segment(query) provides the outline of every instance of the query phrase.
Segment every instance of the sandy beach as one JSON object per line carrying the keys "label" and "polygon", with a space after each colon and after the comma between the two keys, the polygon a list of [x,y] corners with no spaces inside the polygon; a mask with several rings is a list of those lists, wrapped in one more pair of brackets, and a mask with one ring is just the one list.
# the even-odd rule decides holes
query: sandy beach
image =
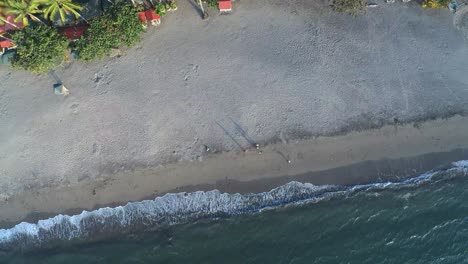
{"label": "sandy beach", "polygon": [[57,187],[46,187],[34,189],[14,195],[0,204],[0,219],[2,227],[10,227],[22,219],[32,222],[61,213],[75,214],[85,209],[90,210],[106,206],[122,205],[127,202],[153,198],[171,192],[210,190],[217,189],[224,192],[235,192],[246,193],[267,191],[291,181],[309,182],[317,185],[328,184],[348,185],[375,182],[395,181],[427,172],[455,161],[468,159],[468,117],[457,116],[449,119],[426,122],[416,126],[413,124],[388,126],[378,129],[349,133],[345,135],[276,143],[261,148],[261,155],[257,150],[235,151],[207,155],[196,161],[186,161],[153,167],[137,167],[130,170],[103,173],[98,180],[85,180],[78,183]]}
{"label": "sandy beach", "polygon": [[[58,69],[57,74],[72,93],[67,97],[53,96],[53,81],[47,76],[36,76],[4,67],[0,69],[0,227],[9,227],[22,220],[34,221],[43,217],[152,198],[170,192],[217,189],[230,192],[254,192],[265,191],[292,180],[322,184],[349,184],[390,180],[416,175],[456,160],[468,159],[468,81],[465,71],[468,54],[468,47],[452,24],[452,16],[448,10],[425,10],[413,3],[380,4],[359,18],[332,12],[326,1],[285,1],[272,0],[250,1],[235,2],[233,14],[219,15],[212,9],[208,20],[201,20],[191,1],[178,1],[179,10],[165,17],[160,28],[147,30],[138,46],[125,51],[122,56],[88,64],[73,62]],[[262,154],[252,146],[259,143]]]}

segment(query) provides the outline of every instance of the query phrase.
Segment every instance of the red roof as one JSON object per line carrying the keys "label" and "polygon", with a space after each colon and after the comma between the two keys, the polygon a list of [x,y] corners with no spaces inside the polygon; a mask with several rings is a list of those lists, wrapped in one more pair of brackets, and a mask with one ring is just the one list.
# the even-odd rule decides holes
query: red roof
{"label": "red roof", "polygon": [[158,14],[157,15],[153,9],[148,9],[150,10],[146,10],[145,13],[147,20],[152,21],[156,20],[160,20],[160,16]]}
{"label": "red roof", "polygon": [[145,12],[143,11],[139,12],[138,11],[138,16],[141,22],[145,22],[147,21]]}
{"label": "red roof", "polygon": [[14,45],[11,41],[7,40],[0,40],[0,48],[9,48],[14,46]]}
{"label": "red roof", "polygon": [[[16,25],[19,28],[23,28],[23,24],[21,21],[17,22],[14,22],[14,16],[12,15],[8,15],[7,14],[6,19],[9,23],[4,22],[4,24],[0,26],[0,33],[3,33],[9,30],[13,30],[17,28],[16,27],[12,25]],[[0,16],[3,16],[1,13]]]}
{"label": "red roof", "polygon": [[218,3],[219,10],[230,10],[232,9],[232,5],[230,0],[219,0]]}
{"label": "red roof", "polygon": [[74,26],[72,27],[60,28],[59,31],[59,33],[63,35],[67,38],[73,40],[80,38],[83,35],[87,28],[87,26]]}

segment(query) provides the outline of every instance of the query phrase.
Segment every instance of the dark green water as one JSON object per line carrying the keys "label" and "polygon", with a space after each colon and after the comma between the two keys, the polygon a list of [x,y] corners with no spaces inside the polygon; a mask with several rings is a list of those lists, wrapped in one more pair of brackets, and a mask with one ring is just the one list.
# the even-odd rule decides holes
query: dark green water
{"label": "dark green water", "polygon": [[305,204],[268,210],[255,214],[175,226],[158,231],[132,235],[102,242],[20,255],[4,253],[0,262],[5,263],[196,263],[468,263],[468,177],[465,175],[435,180],[419,185],[356,192],[311,204]]}

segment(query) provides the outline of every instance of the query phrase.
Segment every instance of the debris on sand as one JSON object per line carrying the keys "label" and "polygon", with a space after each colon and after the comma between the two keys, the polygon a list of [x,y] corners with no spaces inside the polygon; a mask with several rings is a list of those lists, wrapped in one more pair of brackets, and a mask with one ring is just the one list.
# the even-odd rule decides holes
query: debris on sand
{"label": "debris on sand", "polygon": [[63,84],[59,84],[59,85],[54,86],[54,94],[56,95],[60,95],[65,96],[69,95],[70,92],[69,91]]}

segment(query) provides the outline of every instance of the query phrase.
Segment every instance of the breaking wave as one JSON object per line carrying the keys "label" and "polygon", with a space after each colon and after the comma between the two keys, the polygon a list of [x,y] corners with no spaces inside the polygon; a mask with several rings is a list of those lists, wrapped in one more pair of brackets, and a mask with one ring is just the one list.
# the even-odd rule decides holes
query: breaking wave
{"label": "breaking wave", "polygon": [[107,207],[92,211],[84,211],[78,215],[58,215],[49,219],[41,220],[36,224],[23,222],[10,229],[0,229],[0,251],[26,251],[68,245],[74,243],[99,240],[121,234],[146,230],[154,230],[171,225],[192,222],[197,220],[233,216],[243,214],[259,212],[266,209],[292,204],[310,203],[337,198],[348,197],[357,193],[370,190],[374,191],[392,188],[411,188],[448,179],[455,177],[468,175],[468,161],[454,162],[452,167],[440,170],[428,172],[417,177],[395,182],[376,183],[351,186],[324,185],[318,186],[307,183],[291,182],[267,192],[255,194],[235,194],[221,193],[217,190],[205,192],[179,193],[169,194],[150,200],[129,203],[125,205],[112,208]]}

